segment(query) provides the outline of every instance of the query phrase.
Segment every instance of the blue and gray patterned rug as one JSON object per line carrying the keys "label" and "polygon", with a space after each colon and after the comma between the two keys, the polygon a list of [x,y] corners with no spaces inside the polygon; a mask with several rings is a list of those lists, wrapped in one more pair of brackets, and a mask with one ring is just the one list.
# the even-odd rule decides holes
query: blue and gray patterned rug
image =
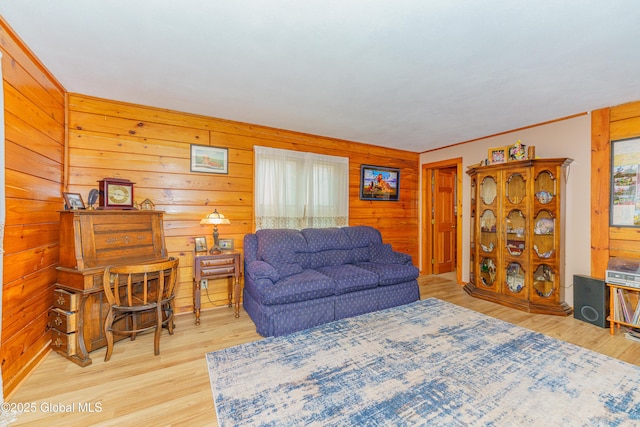
{"label": "blue and gray patterned rug", "polygon": [[463,426],[507,426],[524,425],[557,426],[615,426],[640,425],[640,368],[437,299],[431,298],[411,304],[332,323],[278,338],[270,338],[206,354],[218,422],[223,426],[267,425],[276,426],[383,426],[396,425]]}

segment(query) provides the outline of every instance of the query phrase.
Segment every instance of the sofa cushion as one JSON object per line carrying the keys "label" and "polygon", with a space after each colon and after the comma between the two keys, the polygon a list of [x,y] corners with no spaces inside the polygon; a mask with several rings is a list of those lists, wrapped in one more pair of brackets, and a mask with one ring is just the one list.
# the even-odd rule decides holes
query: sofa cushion
{"label": "sofa cushion", "polygon": [[299,254],[301,256],[300,263],[304,268],[313,269],[318,269],[322,267],[333,266],[338,266],[352,263],[354,260],[353,256],[350,250],[329,250],[318,252]]}
{"label": "sofa cushion", "polygon": [[363,263],[356,263],[356,266],[374,273],[376,273],[379,278],[379,286],[386,286],[415,280],[419,276],[419,272],[418,268],[412,265],[387,263],[379,263],[365,262]]}
{"label": "sofa cushion", "polygon": [[333,279],[334,283],[335,294],[340,295],[360,290],[375,288],[378,284],[378,276],[373,272],[355,266],[350,264],[345,265],[321,267],[316,270]]}
{"label": "sofa cushion", "polygon": [[305,238],[307,243],[307,252],[301,255],[300,262],[304,268],[315,269],[326,266],[336,266],[346,264],[353,262],[352,248],[351,241],[343,230],[339,228],[326,228],[322,229],[305,229],[301,231]]}
{"label": "sofa cushion", "polygon": [[256,235],[258,240],[257,255],[257,259],[265,261],[274,267],[282,278],[300,273],[304,270],[297,260],[296,253],[306,251],[306,242],[304,237],[298,230],[278,229],[264,229],[256,231]]}
{"label": "sofa cushion", "polygon": [[351,249],[352,247],[351,241],[343,229],[337,228],[309,228],[301,231],[302,235],[306,238],[308,252],[318,252],[328,250],[343,249],[341,250]]}
{"label": "sofa cushion", "polygon": [[334,281],[326,275],[314,270],[304,270],[301,272],[282,279],[270,286],[263,289],[258,299],[259,303],[267,305],[287,304],[296,302],[316,299],[333,295],[334,293]]}
{"label": "sofa cushion", "polygon": [[374,244],[378,244],[382,243],[381,233],[375,228],[368,226],[350,226],[342,228],[342,229],[349,238],[353,248],[352,252],[353,262],[363,262],[370,261],[370,246]]}

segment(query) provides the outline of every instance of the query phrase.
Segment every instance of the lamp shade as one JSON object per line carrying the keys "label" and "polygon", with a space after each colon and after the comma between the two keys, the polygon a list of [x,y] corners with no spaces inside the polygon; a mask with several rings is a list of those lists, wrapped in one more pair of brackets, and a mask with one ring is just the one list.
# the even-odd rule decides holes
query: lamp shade
{"label": "lamp shade", "polygon": [[200,224],[212,224],[216,225],[223,224],[230,224],[230,221],[222,214],[218,213],[217,209],[215,209],[215,210],[200,221]]}

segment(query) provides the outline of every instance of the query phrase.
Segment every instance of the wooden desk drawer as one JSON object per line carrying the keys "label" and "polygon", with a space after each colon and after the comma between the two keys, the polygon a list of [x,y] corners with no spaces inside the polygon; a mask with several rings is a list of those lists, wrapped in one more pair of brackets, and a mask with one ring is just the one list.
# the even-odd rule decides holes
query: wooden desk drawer
{"label": "wooden desk drawer", "polygon": [[233,265],[234,263],[234,259],[232,258],[216,258],[212,259],[208,259],[200,260],[200,264],[204,271],[205,268],[214,266],[229,265]]}
{"label": "wooden desk drawer", "polygon": [[55,308],[50,311],[49,316],[49,326],[60,331],[65,333],[76,332],[77,330],[77,313],[72,312],[68,312],[59,308]]}
{"label": "wooden desk drawer", "polygon": [[72,356],[76,354],[76,348],[77,334],[73,333],[66,334],[55,329],[51,330],[52,335],[51,346],[54,350],[63,354],[67,356]]}
{"label": "wooden desk drawer", "polygon": [[230,265],[232,266],[227,266],[212,268],[203,268],[202,271],[202,278],[206,278],[210,276],[225,275],[230,275],[234,273],[235,269],[234,265]]}
{"label": "wooden desk drawer", "polygon": [[54,307],[59,308],[65,311],[74,312],[78,310],[80,299],[80,294],[73,293],[66,291],[62,289],[54,289]]}

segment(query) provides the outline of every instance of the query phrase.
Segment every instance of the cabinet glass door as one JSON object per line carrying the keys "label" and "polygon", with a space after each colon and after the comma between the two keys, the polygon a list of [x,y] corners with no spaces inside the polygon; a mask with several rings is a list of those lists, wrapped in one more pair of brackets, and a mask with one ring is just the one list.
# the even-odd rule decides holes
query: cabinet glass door
{"label": "cabinet glass door", "polygon": [[545,264],[541,264],[535,269],[533,277],[533,288],[537,296],[545,298],[552,296],[555,290],[555,273],[550,266]]}
{"label": "cabinet glass door", "polygon": [[506,270],[506,278],[505,283],[509,291],[513,293],[520,293],[525,287],[525,271],[519,263],[515,262],[508,263]]}
{"label": "cabinet glass door", "polygon": [[496,199],[497,191],[497,187],[496,180],[491,176],[486,176],[483,180],[480,187],[480,197],[483,203],[487,205],[492,205]]}
{"label": "cabinet glass door", "polygon": [[506,185],[506,196],[509,202],[513,204],[517,204],[521,203],[524,199],[526,195],[526,189],[525,180],[520,173],[514,173],[507,178]]}
{"label": "cabinet glass door", "polygon": [[506,248],[510,255],[515,256],[520,256],[525,249],[526,237],[526,223],[525,218],[521,211],[517,209],[513,209],[508,215],[505,222],[506,234],[507,238],[505,244],[506,244]]}
{"label": "cabinet glass door", "polygon": [[547,204],[551,203],[554,199],[556,195],[556,181],[554,176],[549,170],[544,170],[537,175],[534,181],[534,187],[535,197],[538,202],[542,204]]}
{"label": "cabinet glass door", "polygon": [[550,211],[546,209],[544,209],[538,212],[534,220],[533,247],[536,254],[539,259],[549,259],[556,253],[555,242],[555,219]]}
{"label": "cabinet glass door", "polygon": [[480,263],[480,276],[481,282],[484,286],[491,287],[495,284],[496,278],[496,266],[495,261],[491,258],[485,256]]}
{"label": "cabinet glass door", "polygon": [[495,250],[497,243],[496,216],[492,210],[486,209],[480,218],[480,247],[482,252],[489,253],[493,252]]}

